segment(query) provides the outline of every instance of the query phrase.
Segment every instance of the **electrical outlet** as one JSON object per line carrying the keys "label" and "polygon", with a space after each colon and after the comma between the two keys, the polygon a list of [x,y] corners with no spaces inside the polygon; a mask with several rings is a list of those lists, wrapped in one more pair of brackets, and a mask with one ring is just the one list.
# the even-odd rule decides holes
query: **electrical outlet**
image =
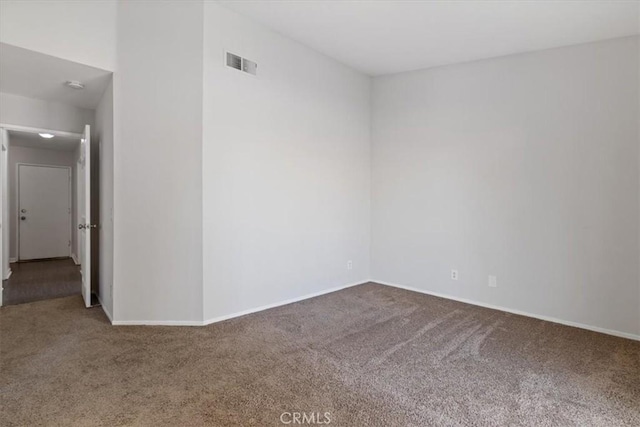
{"label": "electrical outlet", "polygon": [[353,266],[353,264],[351,260],[350,259],[347,263],[347,268],[348,270],[352,270]]}
{"label": "electrical outlet", "polygon": [[454,280],[458,280],[458,271],[456,270],[451,270],[451,279]]}
{"label": "electrical outlet", "polygon": [[498,287],[497,282],[497,277],[493,275],[489,275],[488,278],[488,286],[490,287],[494,287],[494,288]]}

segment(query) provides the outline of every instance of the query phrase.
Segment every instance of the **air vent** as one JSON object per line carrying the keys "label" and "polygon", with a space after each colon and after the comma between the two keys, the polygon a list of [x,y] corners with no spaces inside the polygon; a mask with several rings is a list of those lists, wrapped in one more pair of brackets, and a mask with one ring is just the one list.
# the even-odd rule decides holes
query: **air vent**
{"label": "air vent", "polygon": [[226,65],[231,68],[248,73],[248,74],[257,75],[257,63],[254,62],[247,59],[231,53],[226,51]]}
{"label": "air vent", "polygon": [[254,62],[244,58],[242,60],[242,71],[246,72],[253,75],[256,75],[257,69],[257,64]]}
{"label": "air vent", "polygon": [[238,70],[242,70],[242,59],[241,57],[228,52],[226,54],[226,65],[230,67]]}

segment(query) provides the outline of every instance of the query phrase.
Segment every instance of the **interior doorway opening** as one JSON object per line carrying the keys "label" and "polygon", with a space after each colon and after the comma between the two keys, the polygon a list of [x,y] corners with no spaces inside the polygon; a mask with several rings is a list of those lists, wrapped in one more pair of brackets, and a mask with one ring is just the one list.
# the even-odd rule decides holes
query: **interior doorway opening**
{"label": "interior doorway opening", "polygon": [[[10,156],[11,140],[17,141],[19,132],[40,144],[49,144],[44,148],[55,148],[68,143],[68,149],[74,156],[71,165],[72,183],[71,194],[72,204],[71,248],[64,267],[56,271],[67,271],[56,283],[64,282],[69,275],[78,273],[80,264],[82,282],[89,281],[93,286],[80,288],[87,291],[77,301],[91,307],[96,301],[95,294],[109,321],[113,319],[114,307],[113,261],[114,219],[113,210],[114,188],[114,84],[112,71],[97,68],[0,42],[0,125],[3,129],[3,158],[6,163]],[[19,242],[10,222],[19,220],[16,208],[3,203],[0,230],[4,238],[0,249],[0,275],[3,279],[18,274],[18,269],[41,261],[17,262],[30,257],[16,252]],[[9,179],[0,179],[0,187],[9,196]],[[13,267],[9,260],[9,253],[12,249],[10,239],[14,239],[15,248],[12,255]],[[3,291],[0,287],[0,305],[3,305]],[[60,165],[52,162],[41,162],[46,165]],[[56,262],[43,263],[50,268]],[[40,133],[53,136],[46,139]],[[40,276],[52,275],[41,271]],[[10,282],[3,280],[2,287]],[[8,162],[2,170],[8,170]],[[25,221],[32,220],[27,214]],[[12,181],[16,175],[12,172]]]}
{"label": "interior doorway opening", "polygon": [[0,163],[2,212],[2,243],[0,252],[3,268],[2,305],[10,305],[81,294],[86,307],[97,305],[96,289],[92,289],[91,244],[92,231],[97,226],[86,219],[91,218],[91,183],[90,126],[86,125],[82,132],[75,133],[0,124],[2,135],[2,158]]}

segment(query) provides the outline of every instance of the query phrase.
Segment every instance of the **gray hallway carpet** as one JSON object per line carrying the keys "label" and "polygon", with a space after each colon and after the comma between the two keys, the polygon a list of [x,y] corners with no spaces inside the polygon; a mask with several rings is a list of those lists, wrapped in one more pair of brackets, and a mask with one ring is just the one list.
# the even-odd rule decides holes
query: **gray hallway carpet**
{"label": "gray hallway carpet", "polygon": [[623,339],[379,285],[365,284],[316,298],[203,327],[165,327],[111,326],[100,309],[85,309],[79,296],[0,308],[1,403],[2,426],[279,426],[291,420],[296,411],[337,426],[640,426],[640,342]]}
{"label": "gray hallway carpet", "polygon": [[10,265],[12,273],[8,280],[3,281],[3,305],[10,305],[81,294],[82,278],[80,271],[80,267],[75,264],[71,258],[14,263]]}

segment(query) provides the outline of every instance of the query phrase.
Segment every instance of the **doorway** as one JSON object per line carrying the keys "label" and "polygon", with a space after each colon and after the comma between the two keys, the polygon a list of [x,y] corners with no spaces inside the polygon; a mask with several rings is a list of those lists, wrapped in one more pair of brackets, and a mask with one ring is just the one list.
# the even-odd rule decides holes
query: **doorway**
{"label": "doorway", "polygon": [[9,268],[3,282],[2,305],[11,305],[73,295],[81,295],[87,307],[95,305],[91,298],[91,270],[90,253],[92,225],[84,222],[80,218],[90,218],[90,166],[86,160],[90,158],[90,127],[86,125],[83,133],[73,133],[6,125],[1,125],[3,153],[1,176],[5,191],[1,191],[3,212],[8,207],[9,215],[3,216],[2,241],[9,240],[8,250],[1,255],[8,260]]}
{"label": "doorway", "polygon": [[[88,307],[98,301],[110,319],[114,311],[113,256],[114,221],[113,213],[114,163],[114,98],[113,75],[111,71],[88,66],[5,43],[0,43],[0,73],[3,77],[0,81],[0,128],[4,128],[3,133],[29,132],[38,143],[59,146],[69,143],[75,156],[72,165],[72,201],[71,260],[65,271],[71,272],[75,269],[82,271],[82,302]],[[12,253],[9,265],[9,249],[18,246],[17,233],[8,222],[17,220],[17,207],[8,208],[8,203],[3,203],[0,230],[4,238],[0,250],[0,257],[4,262],[0,269],[3,281],[0,290],[0,305],[3,305],[2,289],[17,271],[18,266],[26,268],[28,263],[18,263],[19,253]],[[0,175],[5,176],[6,169],[0,160]],[[7,184],[0,176],[0,193]],[[6,188],[5,194],[13,194],[15,188]],[[87,124],[91,125],[93,134],[90,139]],[[53,135],[45,140],[39,133]],[[0,150],[0,157],[6,158],[7,152]],[[15,180],[15,173],[12,169],[11,180]],[[44,165],[60,165],[50,161]]]}

